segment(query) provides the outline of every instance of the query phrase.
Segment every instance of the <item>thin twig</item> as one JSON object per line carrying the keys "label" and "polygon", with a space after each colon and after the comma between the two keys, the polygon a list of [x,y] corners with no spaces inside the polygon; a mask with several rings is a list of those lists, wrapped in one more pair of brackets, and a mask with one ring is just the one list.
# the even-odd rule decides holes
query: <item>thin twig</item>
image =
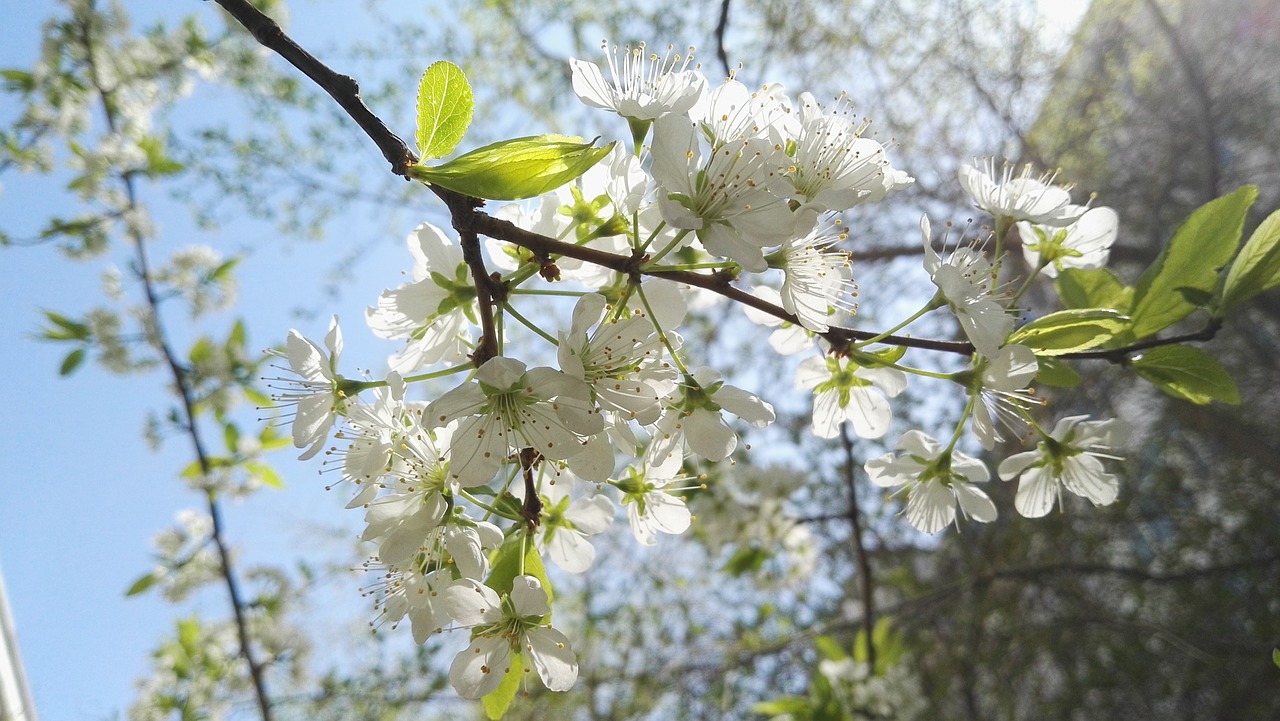
{"label": "thin twig", "polygon": [[874,676],[876,665],[876,651],[873,638],[875,623],[874,589],[871,567],[864,539],[855,470],[854,445],[850,436],[847,423],[841,423],[841,441],[844,454],[844,478],[849,496],[849,506],[846,515],[851,524],[857,564],[862,608],[862,631],[865,638],[865,645],[869,670]]}
{"label": "thin twig", "polygon": [[722,0],[717,24],[715,30],[716,48],[717,56],[721,63],[726,77],[733,77],[733,72],[728,57],[725,38],[726,36],[731,0]]}

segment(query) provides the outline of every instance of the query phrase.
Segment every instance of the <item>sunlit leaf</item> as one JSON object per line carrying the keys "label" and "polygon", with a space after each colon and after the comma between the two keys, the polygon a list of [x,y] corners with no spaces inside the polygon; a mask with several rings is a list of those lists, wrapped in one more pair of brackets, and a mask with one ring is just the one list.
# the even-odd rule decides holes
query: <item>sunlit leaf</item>
{"label": "sunlit leaf", "polygon": [[1246,213],[1257,197],[1257,187],[1243,186],[1234,192],[1205,204],[1184,221],[1168,244],[1139,279],[1135,290],[1132,311],[1134,337],[1141,338],[1149,336],[1186,317],[1203,304],[1217,286],[1219,272],[1234,256],[1241,236]]}
{"label": "sunlit leaf", "polygon": [[1280,284],[1280,211],[1276,211],[1263,221],[1250,237],[1233,263],[1226,277],[1219,306],[1219,316],[1232,307]]}
{"label": "sunlit leaf", "polygon": [[1131,367],[1141,376],[1154,384],[1169,395],[1201,405],[1217,400],[1235,405],[1240,403],[1239,390],[1228,372],[1215,358],[1200,349],[1185,345],[1171,345],[1151,349],[1132,362]]}
{"label": "sunlit leaf", "polygon": [[473,197],[494,200],[514,200],[535,197],[559,187],[579,177],[608,154],[613,144],[598,148],[575,137],[544,135],[502,141],[474,150],[438,166],[416,166],[408,170],[414,178]]}
{"label": "sunlit leaf", "polygon": [[453,150],[461,140],[470,124],[474,107],[473,92],[462,70],[452,63],[443,60],[433,63],[424,73],[419,84],[417,103],[417,124],[416,139],[423,161],[445,156]]}

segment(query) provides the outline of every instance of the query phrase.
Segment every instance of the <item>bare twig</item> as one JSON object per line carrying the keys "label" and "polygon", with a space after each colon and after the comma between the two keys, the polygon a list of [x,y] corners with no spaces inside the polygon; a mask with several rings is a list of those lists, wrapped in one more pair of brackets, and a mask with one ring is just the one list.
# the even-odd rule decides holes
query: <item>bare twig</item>
{"label": "bare twig", "polygon": [[721,63],[726,77],[731,77],[733,73],[728,57],[725,36],[726,38],[731,0],[722,0],[717,24],[715,30],[716,48],[717,56]]}
{"label": "bare twig", "polygon": [[876,664],[876,651],[873,638],[875,623],[874,589],[871,567],[864,539],[855,470],[854,445],[850,436],[847,423],[841,423],[841,441],[844,454],[844,478],[849,496],[849,505],[846,516],[850,522],[858,568],[859,584],[862,607],[862,629],[870,672],[874,675]]}

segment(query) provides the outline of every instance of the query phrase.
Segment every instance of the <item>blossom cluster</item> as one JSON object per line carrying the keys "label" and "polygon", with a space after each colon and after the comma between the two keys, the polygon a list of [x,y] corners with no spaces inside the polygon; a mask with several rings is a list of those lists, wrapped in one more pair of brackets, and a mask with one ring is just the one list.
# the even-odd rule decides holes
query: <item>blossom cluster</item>
{"label": "blossom cluster", "polygon": [[[567,690],[577,677],[571,641],[551,625],[547,578],[525,555],[535,552],[570,574],[588,570],[595,558],[591,537],[608,529],[621,505],[638,544],[689,529],[692,519],[684,493],[700,485],[695,463],[725,461],[738,449],[740,422],[762,428],[776,419],[771,404],[693,363],[679,330],[690,308],[705,301],[711,278],[753,297],[748,317],[772,328],[769,344],[783,354],[809,354],[797,364],[795,386],[814,393],[813,433],[833,439],[846,420],[861,438],[881,439],[893,424],[890,400],[902,393],[912,372],[882,334],[863,342],[832,342],[832,329],[848,324],[856,307],[844,213],[911,185],[843,96],[829,103],[770,84],[753,90],[731,77],[713,88],[686,54],[652,54],[643,47],[606,49],[607,70],[587,60],[571,60],[573,87],[584,104],[621,115],[631,129],[632,148],[619,146],[579,178],[527,205],[505,205],[493,214],[549,239],[629,261],[628,271],[489,239],[483,261],[494,274],[478,280],[460,242],[427,222],[410,233],[411,280],[381,293],[364,318],[374,335],[400,343],[384,380],[355,379],[341,374],[342,333],[335,318],[322,344],[291,331],[284,354],[291,376],[277,380],[277,402],[292,411],[293,441],[307,459],[323,450],[355,492],[348,507],[362,511],[378,581],[369,587],[382,626],[409,621],[416,642],[451,628],[471,629],[470,645],[456,656],[449,677],[460,695],[476,698],[492,693],[516,667],[535,673],[550,690]],[[1004,427],[1032,428],[1037,357],[1028,347],[1007,341],[1014,329],[1016,293],[998,292],[1002,243],[1014,223],[1034,272],[1098,266],[1115,234],[1115,213],[1073,205],[1068,192],[1045,179],[965,165],[959,180],[977,206],[996,217],[995,257],[977,245],[936,253],[927,216],[921,223],[925,270],[938,292],[912,320],[931,310],[949,309],[974,350],[967,368],[945,376],[970,399],[949,444],[909,430],[893,452],[865,464],[871,482],[906,489],[905,519],[925,533],[937,533],[962,514],[983,523],[996,518],[996,505],[975,485],[990,479],[986,464],[956,449],[966,426],[986,449],[994,449]],[[1012,456],[998,466],[1002,479],[1022,478],[1015,508],[1027,517],[1047,514],[1064,489],[1100,504],[1116,499],[1116,481],[1099,462],[1122,440],[1118,423],[1073,417],[1042,433],[1038,449]],[[409,400],[405,387],[458,374],[466,379],[428,402]],[[524,299],[576,297],[570,313],[547,312],[548,305],[516,307]],[[513,330],[524,327],[545,352],[525,353]],[[700,289],[677,281],[683,272],[709,279]],[[496,298],[480,291],[492,283],[503,290]],[[501,322],[489,328],[483,319],[491,309]],[[555,362],[532,366],[516,355]]]}

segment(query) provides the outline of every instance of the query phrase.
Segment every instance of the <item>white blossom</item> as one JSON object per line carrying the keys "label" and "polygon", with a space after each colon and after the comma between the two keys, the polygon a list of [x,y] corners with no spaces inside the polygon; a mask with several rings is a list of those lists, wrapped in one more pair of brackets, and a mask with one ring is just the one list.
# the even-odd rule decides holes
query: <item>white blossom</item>
{"label": "white blossom", "polygon": [[1118,235],[1119,218],[1115,211],[1106,207],[1095,207],[1088,210],[1073,224],[1064,229],[1050,226],[1033,225],[1024,221],[1017,224],[1026,263],[1033,269],[1045,263],[1043,271],[1048,277],[1056,277],[1059,272],[1068,268],[1095,269],[1104,267],[1109,259],[1110,250]]}
{"label": "white blossom", "polygon": [[1108,505],[1117,499],[1119,487],[1118,478],[1103,467],[1102,459],[1117,459],[1112,454],[1115,448],[1123,443],[1128,434],[1128,426],[1118,419],[1087,421],[1087,416],[1079,415],[1060,419],[1051,433],[1045,434],[1035,450],[1016,454],[1005,459],[998,467],[998,474],[1005,481],[1020,477],[1014,508],[1025,517],[1034,518],[1046,515],[1057,502],[1061,506],[1062,489],[1090,500],[1095,505]]}
{"label": "white blossom", "polygon": [[692,47],[685,55],[674,53],[672,45],[667,47],[665,57],[649,52],[643,42],[635,47],[611,48],[605,47],[611,79],[606,80],[599,66],[591,62],[573,58],[569,60],[573,90],[582,102],[589,106],[613,111],[632,121],[651,121],[665,114],[686,112],[696,103],[704,91],[706,83],[705,77],[695,69],[688,68],[695,61]]}
{"label": "white blossom", "polygon": [[463,627],[471,628],[474,637],[469,647],[457,654],[450,668],[449,677],[454,689],[465,698],[480,698],[494,691],[511,669],[510,657],[520,653],[526,666],[530,665],[549,690],[566,692],[577,680],[578,666],[568,638],[541,620],[551,612],[547,596],[539,579],[525,575],[515,577],[511,592],[503,599],[492,589],[475,581],[465,579],[445,590],[445,603],[451,616]]}
{"label": "white blossom", "polygon": [[994,159],[988,158],[981,168],[966,164],[961,165],[958,175],[960,184],[977,207],[996,217],[1016,221],[1023,220],[1038,224],[1060,227],[1072,224],[1085,212],[1086,206],[1072,205],[1069,191],[1053,183],[1054,175],[1032,177],[1032,168],[1028,163],[1016,177],[1014,167],[1006,162],[997,177]]}
{"label": "white blossom", "polygon": [[892,417],[891,409],[886,397],[895,397],[907,388],[905,374],[895,368],[862,366],[848,358],[836,356],[813,356],[802,361],[796,370],[796,388],[813,390],[814,396],[812,429],[819,438],[834,438],[838,436],[840,423],[849,420],[858,436],[869,439],[880,438],[887,432]]}
{"label": "white blossom", "polygon": [[872,481],[882,487],[906,486],[908,496],[905,514],[912,526],[925,533],[937,533],[955,520],[957,503],[965,516],[980,522],[992,522],[998,514],[995,505],[986,494],[972,484],[989,481],[990,475],[986,465],[977,459],[945,447],[935,439],[918,430],[911,430],[904,434],[897,444],[898,454],[890,453],[868,461],[864,467]]}

